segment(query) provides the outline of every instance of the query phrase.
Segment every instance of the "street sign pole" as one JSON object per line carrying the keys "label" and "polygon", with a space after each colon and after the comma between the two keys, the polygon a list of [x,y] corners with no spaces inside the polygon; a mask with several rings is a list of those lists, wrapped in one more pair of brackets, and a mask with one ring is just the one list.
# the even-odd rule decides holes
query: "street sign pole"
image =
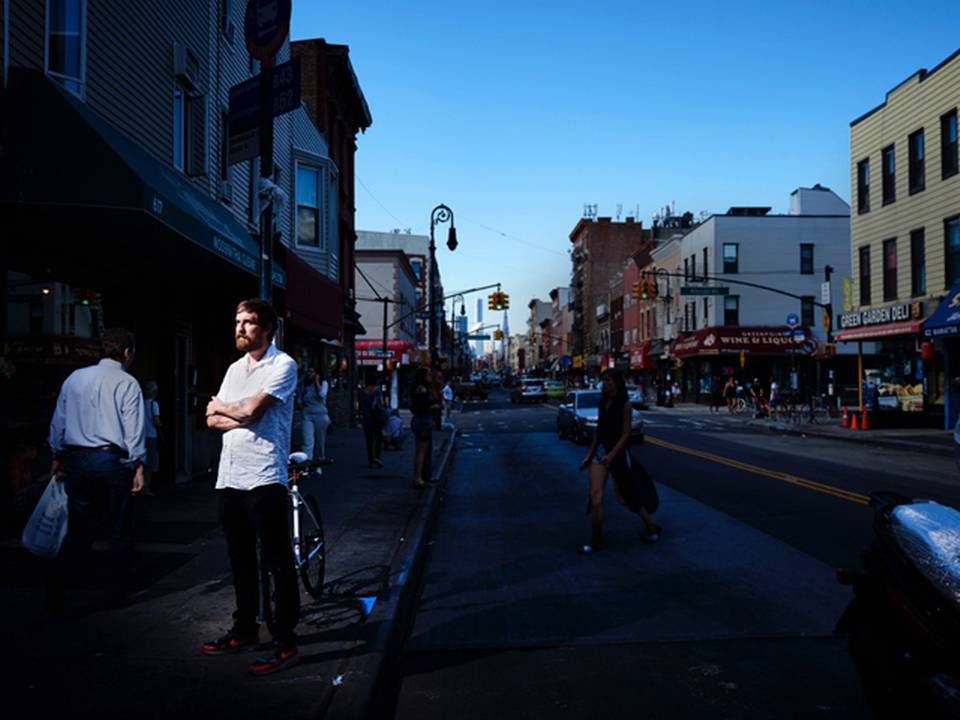
{"label": "street sign pole", "polygon": [[[260,178],[268,180],[272,175],[273,161],[272,73],[273,56],[269,59],[262,62],[260,78],[259,101]],[[261,254],[260,277],[260,297],[270,301],[272,293],[272,240],[273,212],[272,203],[268,200],[260,218],[260,246]]]}
{"label": "street sign pole", "polygon": [[[267,185],[262,181],[271,179],[273,172],[273,121],[272,102],[273,68],[277,51],[281,48],[288,33],[291,13],[290,0],[248,0],[244,18],[245,43],[250,55],[262,62],[259,89],[259,119],[260,171],[261,185]],[[271,193],[260,216],[260,297],[271,300],[272,290],[273,210]]]}

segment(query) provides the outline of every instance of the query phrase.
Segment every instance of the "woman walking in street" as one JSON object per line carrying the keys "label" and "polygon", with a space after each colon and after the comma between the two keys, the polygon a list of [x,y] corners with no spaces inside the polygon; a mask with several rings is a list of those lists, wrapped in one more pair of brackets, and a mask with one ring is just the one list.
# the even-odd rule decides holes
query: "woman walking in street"
{"label": "woman walking in street", "polygon": [[[590,544],[582,547],[581,552],[587,553],[603,550],[602,523],[602,507],[605,484],[610,472],[614,477],[618,500],[626,504],[620,486],[626,487],[629,482],[631,470],[631,462],[628,449],[632,423],[632,408],[628,400],[623,374],[616,370],[609,370],[604,373],[601,386],[602,396],[600,403],[597,428],[588,452],[580,466],[581,470],[589,468],[589,508],[592,526],[592,539]],[[644,542],[652,543],[658,540],[663,528],[655,522],[643,506],[638,511],[645,525]],[[595,462],[594,457],[601,446],[605,453]]]}

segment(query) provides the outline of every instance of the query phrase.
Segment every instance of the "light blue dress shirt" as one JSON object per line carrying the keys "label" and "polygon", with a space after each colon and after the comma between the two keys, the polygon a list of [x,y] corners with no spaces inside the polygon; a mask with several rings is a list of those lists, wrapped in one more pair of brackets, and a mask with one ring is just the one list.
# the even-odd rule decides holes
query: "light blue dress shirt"
{"label": "light blue dress shirt", "polygon": [[55,455],[60,453],[66,446],[97,447],[113,444],[126,451],[128,464],[145,461],[145,414],[143,397],[138,382],[126,372],[119,361],[104,358],[96,365],[73,371],[61,388],[50,428],[49,443]]}

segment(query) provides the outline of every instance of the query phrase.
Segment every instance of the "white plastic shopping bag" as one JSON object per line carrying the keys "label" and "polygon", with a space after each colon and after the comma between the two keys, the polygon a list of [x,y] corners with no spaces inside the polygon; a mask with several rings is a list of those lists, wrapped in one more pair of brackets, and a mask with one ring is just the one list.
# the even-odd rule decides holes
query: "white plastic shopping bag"
{"label": "white plastic shopping bag", "polygon": [[22,542],[25,548],[33,554],[47,558],[54,558],[58,553],[67,531],[68,519],[68,500],[64,482],[51,478],[35,509],[25,527],[22,536]]}

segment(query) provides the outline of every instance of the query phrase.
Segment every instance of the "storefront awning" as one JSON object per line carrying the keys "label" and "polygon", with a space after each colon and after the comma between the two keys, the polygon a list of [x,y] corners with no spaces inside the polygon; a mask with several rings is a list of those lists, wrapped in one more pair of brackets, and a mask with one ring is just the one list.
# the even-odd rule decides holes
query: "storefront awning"
{"label": "storefront awning", "polygon": [[343,326],[343,306],[341,290],[339,284],[322,275],[294,252],[290,250],[285,250],[285,262],[288,272],[286,293],[284,299],[284,316],[291,325],[302,331],[309,333],[317,339],[338,339],[342,336]]}
{"label": "storefront awning", "polygon": [[[6,106],[17,109],[7,114],[7,134],[16,141],[5,146],[0,168],[0,202],[16,206],[101,208],[142,213],[225,261],[255,276],[259,273],[259,245],[245,225],[226,208],[193,185],[192,181],[146,151],[95,113],[89,107],[38,71],[11,67],[8,87],[4,92]],[[285,271],[275,266],[272,282],[279,287],[285,286]]]}
{"label": "storefront awning", "polygon": [[924,320],[911,320],[874,326],[867,326],[838,331],[832,336],[836,342],[860,341],[873,340],[885,337],[919,333]]}
{"label": "storefront awning", "polygon": [[950,291],[942,300],[936,311],[924,322],[923,331],[926,337],[952,336],[960,334],[960,283],[954,285]]}
{"label": "storefront awning", "polygon": [[744,353],[750,355],[811,354],[816,348],[816,343],[811,336],[809,327],[799,328],[755,326],[735,327],[724,326],[703,329],[695,332],[681,334],[673,344],[671,353],[673,357],[684,359],[689,357]]}

